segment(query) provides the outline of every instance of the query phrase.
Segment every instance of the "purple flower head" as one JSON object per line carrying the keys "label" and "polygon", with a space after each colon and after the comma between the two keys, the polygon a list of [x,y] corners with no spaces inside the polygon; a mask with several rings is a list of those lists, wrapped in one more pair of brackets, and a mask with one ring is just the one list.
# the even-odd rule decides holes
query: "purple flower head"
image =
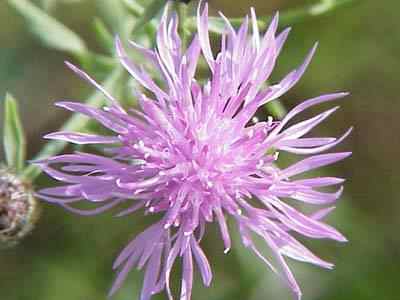
{"label": "purple flower head", "polygon": [[[266,33],[262,37],[258,29],[254,9],[236,31],[225,17],[226,30],[222,35],[220,49],[216,56],[212,53],[208,31],[208,9],[206,3],[202,11],[199,6],[197,21],[197,33],[186,50],[182,49],[177,30],[178,18],[164,13],[156,38],[157,49],[149,50],[131,42],[131,46],[153,65],[151,70],[140,67],[130,60],[120,41],[116,39],[116,50],[121,63],[136,81],[144,88],[143,92],[135,90],[140,108],[126,110],[108,93],[84,72],[68,64],[80,76],[102,91],[109,100],[109,105],[99,109],[75,102],[58,102],[58,106],[83,114],[96,120],[115,134],[108,136],[69,132],[55,132],[45,137],[79,144],[110,144],[101,155],[78,153],[57,156],[38,162],[45,172],[66,185],[40,190],[40,197],[81,215],[95,215],[126,202],[130,205],[117,215],[124,216],[140,209],[159,216],[159,221],[140,234],[124,248],[113,265],[118,273],[110,295],[117,291],[132,268],[145,269],[144,282],[140,299],[145,300],[165,289],[172,300],[169,277],[174,264],[179,258],[182,263],[181,300],[190,300],[194,268],[199,269],[204,285],[209,286],[212,279],[211,267],[200,245],[208,223],[217,223],[226,253],[232,247],[227,222],[228,216],[236,222],[244,245],[264,261],[271,269],[282,277],[297,297],[301,298],[301,292],[286,262],[286,257],[328,268],[333,265],[317,257],[291,235],[295,232],[313,239],[326,238],[344,242],[346,238],[332,227],[322,222],[323,218],[333,210],[332,204],[341,196],[343,179],[334,177],[295,178],[300,174],[337,162],[349,156],[351,152],[320,154],[340,143],[350,132],[351,128],[340,138],[304,137],[315,127],[336,111],[335,107],[306,120],[293,124],[288,123],[300,113],[312,106],[344,97],[346,93],[327,94],[304,101],[293,109],[281,121],[270,118],[265,121],[254,120],[255,112],[265,104],[281,96],[298,82],[310,61],[316,47],[312,49],[302,65],[288,74],[278,84],[266,85],[290,29],[277,33],[278,15],[274,17]],[[210,77],[202,86],[195,78],[199,56],[204,58],[210,70]],[[279,169],[279,150],[306,156],[288,167]],[[286,197],[304,203],[325,207],[309,215],[287,204]],[[253,241],[255,236],[261,237],[272,251],[272,258],[263,257]],[[94,210],[80,210],[73,205],[82,200],[98,204]],[[161,74],[162,85],[152,79],[152,74]],[[327,192],[324,187],[339,186],[336,192]]]}

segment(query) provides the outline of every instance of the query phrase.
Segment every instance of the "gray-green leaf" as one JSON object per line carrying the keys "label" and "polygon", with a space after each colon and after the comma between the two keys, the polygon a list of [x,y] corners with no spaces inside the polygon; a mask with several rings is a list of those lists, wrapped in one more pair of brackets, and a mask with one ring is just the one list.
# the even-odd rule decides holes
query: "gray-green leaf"
{"label": "gray-green leaf", "polygon": [[67,52],[77,56],[81,56],[86,53],[86,48],[85,44],[78,35],[36,6],[30,2],[25,0],[8,0],[8,2],[25,20],[28,24],[28,27],[32,34],[39,39],[42,43],[48,47]]}
{"label": "gray-green leaf", "polygon": [[4,119],[4,132],[3,137],[4,149],[6,157],[6,161],[8,166],[14,168],[17,172],[22,170],[24,166],[26,151],[26,144],[25,137],[19,114],[17,101],[8,93],[5,98]]}

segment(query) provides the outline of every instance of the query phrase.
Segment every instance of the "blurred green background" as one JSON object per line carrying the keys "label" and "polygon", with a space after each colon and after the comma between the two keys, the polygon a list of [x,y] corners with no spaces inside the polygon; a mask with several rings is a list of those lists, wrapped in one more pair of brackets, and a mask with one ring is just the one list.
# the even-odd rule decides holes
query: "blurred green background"
{"label": "blurred green background", "polygon": [[[320,42],[320,47],[306,74],[297,86],[281,100],[289,108],[301,100],[327,92],[343,90],[350,91],[352,95],[341,103],[342,109],[318,129],[321,134],[338,135],[351,125],[355,126],[354,134],[339,148],[353,151],[353,157],[328,170],[336,175],[348,178],[344,197],[338,202],[337,211],[328,219],[347,236],[350,242],[345,244],[323,241],[305,242],[317,253],[336,264],[335,271],[322,270],[310,265],[290,262],[307,300],[373,300],[400,300],[400,267],[399,208],[400,128],[399,70],[400,36],[399,16],[400,2],[395,0],[375,1],[360,1],[324,16],[295,25],[273,76],[277,78],[298,65],[315,40]],[[112,260],[129,240],[146,226],[141,213],[118,219],[109,214],[90,218],[78,217],[65,212],[59,207],[43,204],[43,215],[35,231],[17,248],[0,252],[0,300],[104,300],[113,278],[111,268]],[[59,127],[69,115],[51,105],[57,99],[82,99],[90,92],[89,88],[64,67],[63,60],[72,58],[63,53],[45,48],[30,35],[22,20],[3,0],[0,5],[0,96],[10,90],[20,101],[23,121],[27,132],[30,157],[42,147],[42,135]],[[214,270],[214,280],[211,288],[203,289],[197,276],[192,300],[237,300],[290,299],[289,292],[259,260],[242,248],[236,238],[237,247],[227,255],[223,255],[221,242],[214,227],[203,244]],[[97,46],[91,30],[94,16],[101,16],[98,3],[111,0],[84,0],[58,4],[53,14],[73,29],[95,50]],[[227,16],[243,16],[252,4],[260,17],[316,1],[262,0],[209,0],[212,11],[222,10]],[[123,288],[113,299],[118,300],[137,299],[142,281],[142,272],[133,271]],[[154,299],[167,299],[162,293]]]}

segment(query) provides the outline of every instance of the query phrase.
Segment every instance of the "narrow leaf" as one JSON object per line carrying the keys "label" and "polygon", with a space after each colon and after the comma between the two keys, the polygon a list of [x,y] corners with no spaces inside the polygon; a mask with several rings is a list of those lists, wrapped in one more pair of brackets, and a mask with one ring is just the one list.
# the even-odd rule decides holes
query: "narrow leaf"
{"label": "narrow leaf", "polygon": [[77,56],[82,56],[86,51],[86,47],[84,43],[78,35],[36,6],[29,1],[25,0],[8,0],[8,2],[25,20],[28,24],[28,28],[34,36],[40,40],[47,47],[67,52]]}
{"label": "narrow leaf", "polygon": [[5,99],[4,118],[4,133],[3,137],[4,149],[5,152],[7,165],[17,171],[21,171],[24,165],[25,158],[26,152],[26,143],[23,129],[19,115],[17,101],[9,94],[7,94]]}

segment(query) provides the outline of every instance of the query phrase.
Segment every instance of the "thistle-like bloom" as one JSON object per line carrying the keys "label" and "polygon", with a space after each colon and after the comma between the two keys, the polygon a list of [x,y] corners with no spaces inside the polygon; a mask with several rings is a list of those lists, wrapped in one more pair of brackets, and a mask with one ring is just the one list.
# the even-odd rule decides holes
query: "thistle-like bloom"
{"label": "thistle-like bloom", "polygon": [[[124,203],[130,205],[117,215],[124,216],[140,209],[159,216],[159,221],[140,234],[126,246],[114,263],[114,269],[120,269],[110,293],[114,294],[132,268],[145,269],[141,300],[150,299],[152,295],[165,289],[172,300],[169,279],[176,259],[182,260],[181,300],[190,300],[194,270],[196,265],[206,286],[210,285],[212,278],[210,265],[200,245],[208,223],[216,223],[219,227],[225,251],[231,249],[231,240],[226,218],[231,218],[236,222],[243,244],[263,260],[271,269],[282,277],[297,297],[301,296],[300,290],[285,260],[286,257],[328,268],[333,265],[317,257],[291,235],[295,233],[314,239],[326,238],[344,242],[346,238],[332,227],[320,221],[333,210],[331,205],[341,196],[343,179],[334,177],[295,178],[296,176],[349,157],[350,152],[319,154],[339,144],[350,132],[351,128],[340,138],[303,137],[339,108],[333,108],[296,124],[290,124],[291,120],[309,107],[343,97],[346,93],[327,94],[304,101],[293,109],[281,120],[258,121],[253,117],[259,108],[281,96],[297,83],[310,61],[316,47],[312,49],[302,65],[291,72],[276,84],[266,85],[289,31],[285,30],[278,34],[278,16],[274,17],[266,33],[260,36],[254,10],[236,32],[225,17],[226,31],[222,35],[220,49],[216,56],[212,53],[208,31],[208,12],[206,4],[203,10],[199,8],[197,20],[197,32],[187,50],[182,49],[177,31],[178,17],[163,15],[156,39],[157,49],[149,50],[131,42],[131,46],[143,55],[152,66],[150,71],[136,65],[130,59],[117,38],[116,49],[121,63],[146,92],[136,92],[140,108],[126,110],[106,91],[84,72],[69,64],[76,73],[102,91],[109,101],[109,106],[99,109],[75,102],[58,102],[58,106],[93,118],[115,134],[107,136],[68,132],[55,132],[45,137],[80,144],[109,144],[102,155],[79,153],[57,156],[38,162],[46,173],[67,185],[40,190],[42,198],[82,215],[94,215]],[[195,78],[199,56],[204,58],[210,70],[210,77],[202,86]],[[308,156],[285,168],[279,168],[279,151]],[[324,207],[308,215],[291,206],[295,201]],[[253,240],[255,236],[260,236],[272,251],[272,257],[263,257]],[[82,200],[100,205],[92,211],[80,210],[73,205]],[[161,75],[163,84],[156,83],[151,74]],[[325,187],[340,186],[334,193]]]}

